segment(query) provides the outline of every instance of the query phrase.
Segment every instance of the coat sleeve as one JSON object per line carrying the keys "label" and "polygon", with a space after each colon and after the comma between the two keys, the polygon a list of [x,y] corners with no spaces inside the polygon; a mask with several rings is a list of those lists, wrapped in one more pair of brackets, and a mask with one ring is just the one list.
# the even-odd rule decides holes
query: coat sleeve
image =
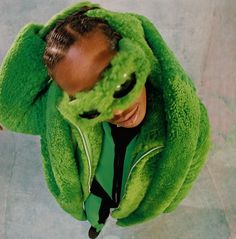
{"label": "coat sleeve", "polygon": [[61,11],[54,16],[44,25],[30,23],[24,26],[17,35],[2,64],[0,70],[0,124],[3,127],[16,132],[35,135],[41,135],[42,131],[45,127],[46,101],[49,87],[52,82],[42,61],[43,54],[46,44],[45,37],[48,33],[56,24],[58,20],[62,20],[69,15],[80,10],[83,11],[90,8],[99,8],[100,5],[86,1],[82,2],[76,3]]}
{"label": "coat sleeve", "polygon": [[168,213],[176,209],[178,206],[187,195],[194,184],[195,181],[199,175],[201,170],[205,164],[205,162],[208,158],[208,154],[212,146],[211,129],[211,127],[207,110],[205,106],[201,100],[199,100],[200,108],[201,112],[200,125],[200,129],[196,152],[193,159],[187,175],[183,184],[181,188],[176,196],[170,204],[164,211],[164,213]]}
{"label": "coat sleeve", "polygon": [[43,63],[43,59],[42,58],[46,43],[37,33],[43,26],[32,23],[29,23],[20,30],[3,60],[0,70],[0,124],[5,128],[15,132],[36,135],[40,135],[43,129],[45,120],[45,109],[47,94],[47,90],[51,82],[51,80]]}

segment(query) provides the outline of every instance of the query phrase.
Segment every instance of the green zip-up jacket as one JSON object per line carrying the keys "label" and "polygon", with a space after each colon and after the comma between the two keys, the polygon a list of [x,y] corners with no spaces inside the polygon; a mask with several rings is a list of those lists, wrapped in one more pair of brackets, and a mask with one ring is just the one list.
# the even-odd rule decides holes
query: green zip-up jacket
{"label": "green zip-up jacket", "polygon": [[[146,40],[160,64],[161,81],[154,85],[155,79],[148,78],[148,105],[144,124],[137,138],[136,145],[131,156],[133,162],[125,188],[123,197],[118,207],[112,213],[112,217],[117,218],[117,224],[121,226],[128,226],[149,220],[163,213],[170,212],[176,208],[187,194],[191,188],[206,160],[211,145],[209,120],[206,108],[197,95],[196,89],[188,76],[153,24],[146,17],[136,14],[127,14],[139,25],[137,29],[142,29]],[[31,23],[23,27],[16,37],[5,57],[0,69],[0,123],[6,128],[15,132],[40,136],[43,173],[49,190],[62,209],[78,220],[87,220],[84,208],[84,203],[90,192],[91,183],[100,159],[103,136],[102,123],[98,123],[93,126],[85,128],[64,118],[58,109],[63,93],[61,89],[48,75],[47,68],[43,65],[42,58],[45,48],[45,41],[41,31],[46,31],[43,25]],[[93,6],[97,4],[86,2],[77,4],[57,15],[61,18],[78,9],[83,5]]]}

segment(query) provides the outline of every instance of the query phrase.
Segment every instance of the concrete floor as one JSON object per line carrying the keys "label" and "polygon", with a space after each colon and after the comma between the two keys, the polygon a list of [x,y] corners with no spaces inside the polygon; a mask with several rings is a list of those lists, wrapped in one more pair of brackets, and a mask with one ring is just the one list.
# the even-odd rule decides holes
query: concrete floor
{"label": "concrete floor", "polygon": [[[135,12],[145,15],[153,21],[167,42],[196,84],[199,95],[209,111],[210,120],[212,125],[214,146],[209,155],[209,159],[188,196],[173,213],[163,215],[143,224],[128,228],[116,227],[114,219],[110,218],[102,232],[98,238],[109,239],[145,239],[180,239],[223,239],[236,239],[236,185],[235,181],[236,169],[235,157],[236,153],[236,83],[235,79],[236,59],[236,0],[223,1],[219,0],[157,0],[141,1],[127,0],[100,1],[94,1],[111,10],[127,12]],[[14,133],[4,129],[0,134],[0,239],[45,239],[49,238],[64,239],[87,238],[87,232],[90,225],[86,222],[81,222],[76,220],[62,210],[48,191],[44,181],[41,163],[39,137]],[[15,36],[21,27],[30,21],[44,23],[54,14],[75,1],[63,0],[20,0],[0,0],[0,63],[3,58]]]}

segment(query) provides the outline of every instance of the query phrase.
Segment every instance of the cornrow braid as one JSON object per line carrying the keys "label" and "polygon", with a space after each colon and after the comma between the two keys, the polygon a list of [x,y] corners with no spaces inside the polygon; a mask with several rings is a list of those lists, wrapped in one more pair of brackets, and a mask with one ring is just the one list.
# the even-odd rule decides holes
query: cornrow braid
{"label": "cornrow braid", "polygon": [[119,33],[115,32],[111,27],[106,20],[101,18],[95,17],[90,17],[83,15],[87,10],[96,8],[98,7],[91,8],[87,7],[83,7],[83,8],[71,15],[62,20],[57,21],[56,26],[47,34],[46,38],[46,46],[43,57],[44,64],[45,64],[48,70],[48,74],[52,76],[52,71],[55,66],[65,55],[67,51],[72,44],[83,36],[92,31],[93,29],[98,28],[102,31],[110,42],[111,50],[118,48],[118,41],[122,38]]}

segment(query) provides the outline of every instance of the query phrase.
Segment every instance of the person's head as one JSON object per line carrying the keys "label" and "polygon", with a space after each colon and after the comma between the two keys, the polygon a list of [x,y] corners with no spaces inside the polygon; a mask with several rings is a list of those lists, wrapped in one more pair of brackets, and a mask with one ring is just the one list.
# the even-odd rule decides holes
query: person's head
{"label": "person's head", "polygon": [[[118,51],[118,42],[122,37],[110,27],[106,20],[101,18],[89,17],[83,14],[83,10],[70,16],[59,22],[53,30],[46,36],[46,47],[43,58],[49,74],[63,90],[69,94],[72,98],[77,92],[90,90],[101,78],[102,72],[110,66],[110,62]],[[127,110],[113,110],[114,117],[107,120],[108,122],[128,128],[134,127],[140,124],[146,113],[146,89],[144,87],[140,95],[135,102]],[[125,122],[121,122],[131,117],[132,113],[136,112],[133,118]]]}

